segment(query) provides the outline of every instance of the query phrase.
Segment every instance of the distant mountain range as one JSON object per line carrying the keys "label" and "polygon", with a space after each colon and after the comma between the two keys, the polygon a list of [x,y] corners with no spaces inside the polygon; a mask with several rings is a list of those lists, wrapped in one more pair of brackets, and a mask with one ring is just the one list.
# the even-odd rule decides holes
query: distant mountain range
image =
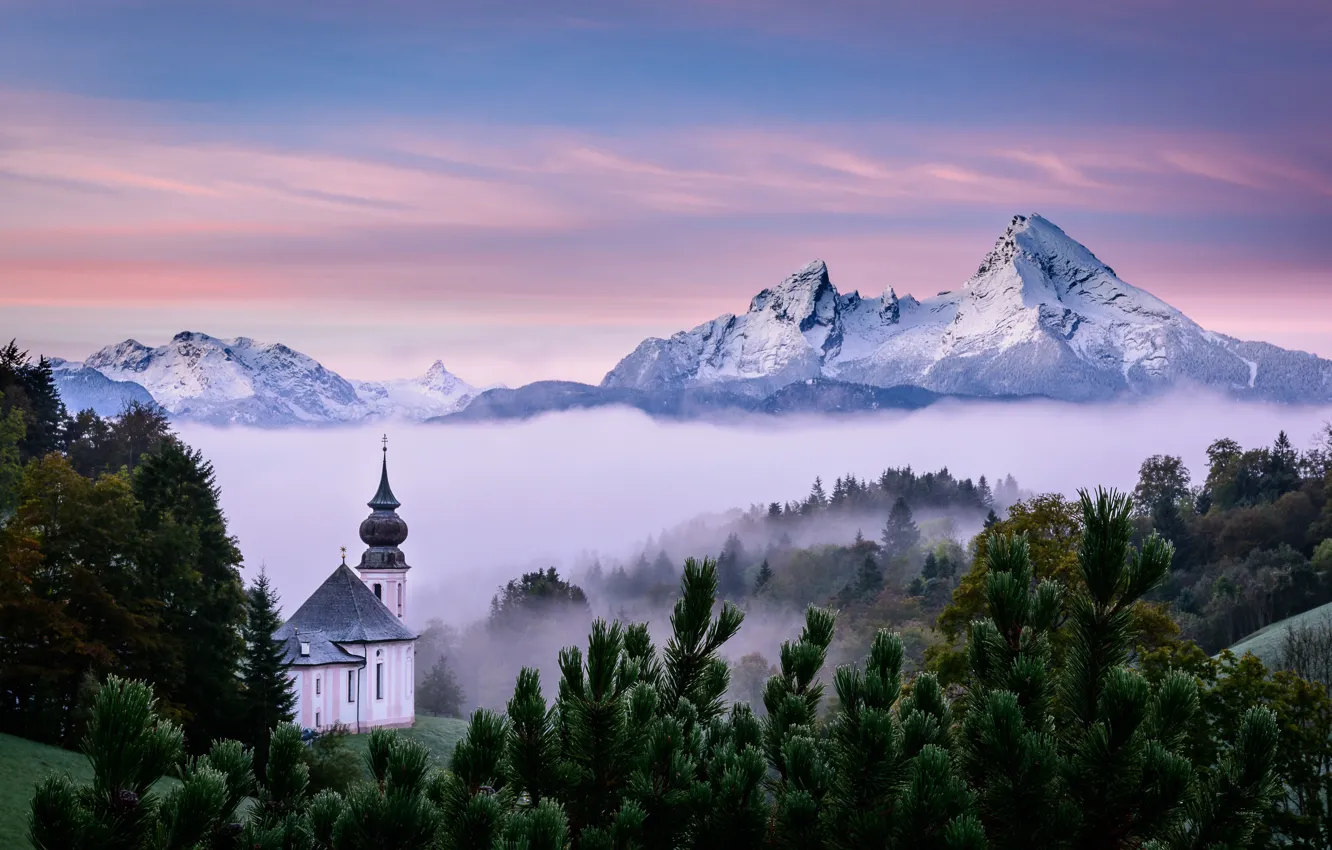
{"label": "distant mountain range", "polygon": [[390,417],[422,420],[459,411],[473,399],[478,390],[451,373],[438,361],[419,378],[378,382],[349,381],[308,356],[281,344],[260,343],[245,337],[221,339],[194,332],[182,332],[162,346],[151,348],[131,339],[100,350],[81,363],[55,360],[53,372],[66,406],[73,409],[92,408],[103,414],[115,413],[130,401],[154,401],[176,418],[220,424],[272,426],[347,423]]}
{"label": "distant mountain range", "polygon": [[621,405],[663,417],[692,418],[737,412],[775,415],[920,407],[946,397],[963,399],[1041,397],[1071,401],[1097,401],[1200,387],[1242,398],[1289,403],[1332,402],[1332,360],[1206,331],[1178,310],[1122,280],[1087,249],[1040,215],[1015,216],[973,276],[958,289],[921,300],[889,290],[875,299],[837,292],[822,261],[813,262],[781,283],[756,295],[743,315],[725,315],[666,339],[648,338],[613,368],[599,386],[549,380],[516,388],[477,389],[436,363],[420,378],[381,382],[349,381],[287,346],[183,332],[156,349],[131,340],[100,350],[82,363],[56,362],[56,379],[68,407],[113,412],[131,400],[153,399],[175,417],[211,422],[265,425],[348,423],[383,417],[458,422],[529,417],[546,411]]}

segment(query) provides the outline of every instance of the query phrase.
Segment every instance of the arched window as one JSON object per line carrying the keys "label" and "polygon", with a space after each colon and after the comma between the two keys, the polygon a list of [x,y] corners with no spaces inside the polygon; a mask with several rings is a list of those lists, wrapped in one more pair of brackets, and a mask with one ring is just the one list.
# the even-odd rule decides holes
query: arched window
{"label": "arched window", "polygon": [[372,587],[376,598],[382,600],[382,585],[379,583],[374,583]]}
{"label": "arched window", "polygon": [[400,581],[397,586],[397,614],[400,618],[403,616],[404,586]]}

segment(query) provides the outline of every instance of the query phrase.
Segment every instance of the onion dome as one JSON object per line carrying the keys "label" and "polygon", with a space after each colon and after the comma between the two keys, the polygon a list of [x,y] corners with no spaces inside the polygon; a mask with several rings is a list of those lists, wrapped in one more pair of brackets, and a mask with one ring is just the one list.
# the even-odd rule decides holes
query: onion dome
{"label": "onion dome", "polygon": [[387,471],[387,447],[385,443],[380,483],[377,491],[367,504],[373,511],[360,525],[359,532],[362,541],[370,548],[362,555],[361,568],[402,568],[406,566],[404,556],[398,548],[408,537],[408,525],[395,511],[401,504],[395,497],[390,486]]}

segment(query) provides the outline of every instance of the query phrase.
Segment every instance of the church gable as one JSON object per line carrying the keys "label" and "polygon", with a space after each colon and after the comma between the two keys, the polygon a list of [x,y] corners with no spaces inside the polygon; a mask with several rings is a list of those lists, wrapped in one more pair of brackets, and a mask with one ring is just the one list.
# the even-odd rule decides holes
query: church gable
{"label": "church gable", "polygon": [[340,565],[275,634],[278,639],[288,639],[296,632],[316,632],[332,643],[360,643],[405,640],[414,640],[417,636],[392,613],[345,563]]}

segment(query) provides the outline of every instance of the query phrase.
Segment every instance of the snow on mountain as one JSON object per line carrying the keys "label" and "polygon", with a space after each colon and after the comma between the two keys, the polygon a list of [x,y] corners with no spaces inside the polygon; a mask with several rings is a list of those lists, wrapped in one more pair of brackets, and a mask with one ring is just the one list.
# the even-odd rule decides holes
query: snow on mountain
{"label": "snow on mountain", "polygon": [[375,382],[359,381],[352,382],[358,394],[378,415],[392,415],[421,420],[457,412],[466,407],[480,390],[449,372],[438,359],[422,376],[410,379]]}
{"label": "snow on mountain", "polygon": [[460,410],[477,392],[436,362],[424,375],[414,379],[380,382],[348,381],[310,357],[281,344],[260,343],[248,338],[221,339],[195,332],[181,332],[164,345],[152,349],[132,339],[103,349],[86,359],[82,366],[114,381],[133,381],[174,417],[217,423],[263,425],[349,423],[375,417],[426,418]]}
{"label": "snow on mountain", "polygon": [[937,392],[970,395],[1037,395],[1079,401],[1148,393],[1184,385],[1206,386],[1236,394],[1286,402],[1332,400],[1332,361],[1262,343],[1244,342],[1205,330],[1167,303],[1119,279],[1111,268],[1045,218],[1016,215],[972,277],[958,289],[919,301],[909,296],[899,298],[891,288],[879,298],[862,299],[858,293],[838,294],[822,261],[815,261],[773,288],[760,291],[742,316],[726,315],[668,339],[647,339],[605,376],[602,387],[659,390],[726,384],[731,391],[767,395],[792,382],[818,377],[878,387],[917,386]]}
{"label": "snow on mountain", "polygon": [[64,404],[72,415],[90,408],[102,416],[112,416],[121,413],[129,403],[151,404],[154,400],[146,389],[133,381],[115,381],[90,368],[58,358],[51,358],[53,380]]}

